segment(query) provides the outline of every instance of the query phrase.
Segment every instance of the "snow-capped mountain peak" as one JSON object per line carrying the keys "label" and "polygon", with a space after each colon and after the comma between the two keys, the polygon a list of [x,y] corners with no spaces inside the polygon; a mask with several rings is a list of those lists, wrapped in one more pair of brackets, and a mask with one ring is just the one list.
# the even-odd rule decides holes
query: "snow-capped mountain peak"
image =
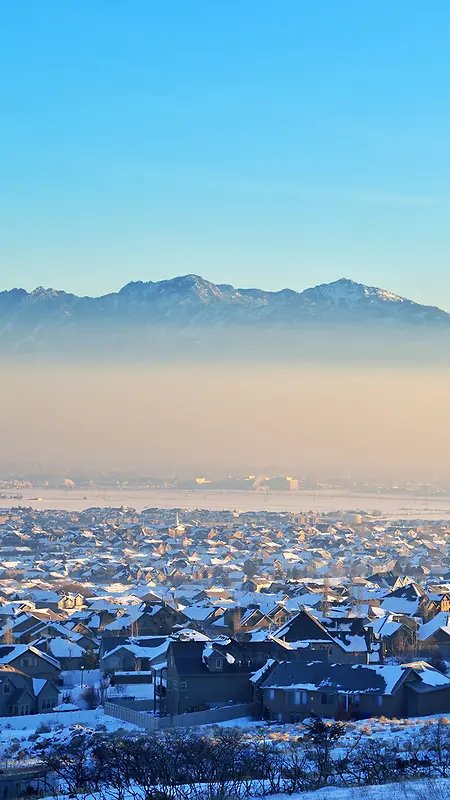
{"label": "snow-capped mountain peak", "polygon": [[288,288],[273,292],[257,289],[236,288],[228,284],[215,284],[194,273],[166,280],[129,282],[120,291],[99,297],[79,297],[63,291],[38,287],[32,292],[16,289],[0,293],[0,343],[15,347],[24,341],[32,341],[36,347],[41,340],[72,338],[102,335],[107,342],[110,334],[116,337],[126,330],[132,330],[134,335],[144,336],[157,327],[167,330],[204,329],[255,326],[259,329],[285,328],[289,330],[306,326],[338,327],[343,326],[372,327],[386,324],[401,326],[450,327],[450,315],[437,308],[419,304],[386,290],[369,286],[344,278],[298,292]]}
{"label": "snow-capped mountain peak", "polygon": [[405,302],[405,298],[385,290],[365,285],[346,278],[342,278],[331,283],[319,285],[310,289],[305,290],[302,294],[305,298],[318,302],[324,302],[340,304],[345,303],[349,305],[354,304],[359,304],[366,301],[373,302],[379,301],[382,302],[386,301],[390,302],[401,303]]}

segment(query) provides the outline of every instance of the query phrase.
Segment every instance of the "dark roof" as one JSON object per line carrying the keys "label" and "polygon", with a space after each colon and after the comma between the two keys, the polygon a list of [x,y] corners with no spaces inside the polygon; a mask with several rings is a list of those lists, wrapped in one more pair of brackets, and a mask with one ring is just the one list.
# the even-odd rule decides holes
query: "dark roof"
{"label": "dark roof", "polygon": [[129,642],[129,636],[107,636],[103,635],[102,637],[101,644],[102,650],[105,655],[112,650],[117,648],[118,646],[128,644]]}
{"label": "dark roof", "polygon": [[252,661],[258,660],[258,656],[263,653],[266,658],[271,657],[285,660],[285,659],[289,658],[289,653],[295,653],[289,645],[289,644],[281,640],[279,640],[272,638],[262,641],[248,641],[245,643],[246,649],[249,654]]}
{"label": "dark roof", "polygon": [[425,591],[424,591],[420,585],[414,582],[407,584],[407,585],[398,587],[396,590],[392,590],[384,597],[391,598],[393,597],[405,599],[413,601],[426,595]]}
{"label": "dark roof", "polygon": [[6,657],[11,654],[14,649],[15,651],[16,645],[11,645],[9,646],[0,646],[0,660]]}
{"label": "dark roof", "polygon": [[12,667],[4,666],[0,666],[0,686],[9,681],[14,685],[16,689],[21,689],[27,688],[32,691],[33,684],[32,682],[32,678],[19,670]]}
{"label": "dark roof", "polygon": [[317,640],[318,641],[334,641],[334,639],[322,624],[312,615],[307,610],[303,609],[294,617],[281,627],[276,633],[277,638],[281,638],[288,642],[305,641]]}
{"label": "dark roof", "polygon": [[[14,691],[7,696],[8,705],[13,705],[19,699],[25,690],[33,697],[37,696],[34,687],[34,679],[17,669],[10,666],[1,665],[0,668],[0,691],[3,692],[2,686],[8,681],[14,686]],[[45,680],[42,688],[51,684],[51,681]]]}
{"label": "dark roof", "polygon": [[439,691],[449,691],[449,685],[440,685],[436,686],[428,685],[420,680],[416,681],[409,681],[406,685],[407,689],[419,694],[424,694],[431,693]]}
{"label": "dark roof", "polygon": [[[229,675],[245,673],[249,675],[252,670],[250,659],[246,646],[234,640],[227,646],[213,642],[181,641],[172,642],[170,646],[171,653],[174,659],[177,671],[180,676],[208,674]],[[206,645],[211,645],[218,655],[223,657],[223,669],[217,672],[210,671],[207,665],[203,660],[203,655]],[[236,660],[230,664],[225,657],[227,652]]]}
{"label": "dark roof", "polygon": [[399,686],[409,670],[398,667],[383,667],[371,668],[363,665],[331,664],[320,662],[306,662],[295,661],[280,663],[263,683],[261,688],[307,688],[311,691],[318,691],[334,693],[361,693],[375,695],[390,694]]}
{"label": "dark roof", "polygon": [[322,623],[327,630],[333,635],[337,635],[340,633],[348,633],[352,635],[364,635],[365,631],[365,620],[361,617],[334,617],[331,615],[321,621]]}
{"label": "dark roof", "polygon": [[391,571],[381,572],[375,573],[369,576],[368,579],[370,582],[378,584],[380,587],[387,585],[393,586],[398,578],[398,575]]}
{"label": "dark roof", "polygon": [[105,656],[110,652],[120,646],[125,646],[133,643],[141,647],[159,647],[167,640],[168,636],[158,636],[136,637],[132,638],[129,636],[103,636],[101,645],[103,654]]}

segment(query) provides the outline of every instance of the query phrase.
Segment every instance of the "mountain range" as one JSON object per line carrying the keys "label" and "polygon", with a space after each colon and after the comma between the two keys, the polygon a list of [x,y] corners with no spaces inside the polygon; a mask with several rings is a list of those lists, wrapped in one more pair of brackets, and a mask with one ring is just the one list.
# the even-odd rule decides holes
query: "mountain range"
{"label": "mountain range", "polygon": [[249,327],[267,331],[286,328],[290,330],[343,328],[362,329],[450,329],[450,314],[436,307],[419,304],[385,290],[364,285],[345,278],[298,292],[290,289],[270,292],[255,288],[242,289],[226,284],[215,284],[196,275],[188,275],[162,281],[130,282],[117,292],[97,297],[81,297],[62,291],[40,287],[31,292],[18,288],[0,292],[0,349],[38,351],[55,343],[75,345],[77,341],[92,341],[92,337],[101,336],[105,340],[112,334],[116,342],[122,333],[151,337],[152,330],[181,333],[196,330],[212,330]]}

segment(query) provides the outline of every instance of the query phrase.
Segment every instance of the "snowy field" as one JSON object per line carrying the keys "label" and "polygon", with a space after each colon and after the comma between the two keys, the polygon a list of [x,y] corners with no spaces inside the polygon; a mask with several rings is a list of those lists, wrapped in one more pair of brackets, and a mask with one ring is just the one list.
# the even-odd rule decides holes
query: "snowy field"
{"label": "snowy field", "polygon": [[22,491],[23,499],[19,501],[0,500],[0,507],[5,508],[19,504],[39,509],[53,509],[75,511],[91,507],[106,507],[131,506],[139,512],[148,507],[167,508],[184,508],[191,510],[197,508],[216,510],[236,510],[244,511],[261,510],[299,512],[312,510],[325,513],[337,510],[348,511],[358,510],[370,513],[375,509],[390,517],[417,519],[450,519],[450,498],[415,498],[408,495],[359,494],[334,491],[312,492],[308,491],[259,493],[243,492],[148,490],[116,490],[112,491],[82,490],[33,489]]}

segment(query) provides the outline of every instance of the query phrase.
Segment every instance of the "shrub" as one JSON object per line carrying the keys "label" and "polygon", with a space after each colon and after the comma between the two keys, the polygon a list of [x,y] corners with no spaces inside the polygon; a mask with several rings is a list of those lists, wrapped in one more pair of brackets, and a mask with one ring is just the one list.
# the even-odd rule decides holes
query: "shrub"
{"label": "shrub", "polygon": [[46,723],[42,722],[36,729],[36,733],[39,734],[50,733],[52,729],[50,725]]}

